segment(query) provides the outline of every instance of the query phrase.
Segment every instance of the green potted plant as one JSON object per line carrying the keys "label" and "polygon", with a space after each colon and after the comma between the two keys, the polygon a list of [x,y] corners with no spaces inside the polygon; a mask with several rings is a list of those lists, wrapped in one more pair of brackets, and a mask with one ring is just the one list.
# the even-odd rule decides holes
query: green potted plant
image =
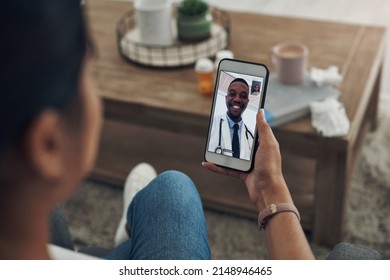
{"label": "green potted plant", "polygon": [[210,36],[211,30],[212,17],[209,11],[209,7],[207,3],[201,0],[183,0],[179,5],[177,9],[177,26],[178,36],[179,40],[186,41],[200,41],[206,39]]}

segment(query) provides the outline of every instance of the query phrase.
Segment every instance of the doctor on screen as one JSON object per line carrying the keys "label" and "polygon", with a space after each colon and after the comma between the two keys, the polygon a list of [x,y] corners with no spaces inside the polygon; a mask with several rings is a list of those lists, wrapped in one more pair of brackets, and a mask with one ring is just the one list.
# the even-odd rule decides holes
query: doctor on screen
{"label": "doctor on screen", "polygon": [[246,110],[249,100],[249,85],[244,79],[236,78],[230,84],[227,91],[226,99],[227,112],[224,114],[216,116],[213,119],[209,145],[208,150],[212,152],[246,160],[250,160],[250,154],[254,138],[253,134],[244,123],[242,117],[243,112]]}

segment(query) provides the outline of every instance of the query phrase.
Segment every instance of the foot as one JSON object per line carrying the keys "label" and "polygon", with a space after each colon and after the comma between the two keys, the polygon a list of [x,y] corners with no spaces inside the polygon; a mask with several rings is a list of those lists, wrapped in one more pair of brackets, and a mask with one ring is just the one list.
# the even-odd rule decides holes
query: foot
{"label": "foot", "polygon": [[114,241],[116,246],[118,246],[124,242],[129,238],[126,228],[127,220],[127,211],[128,207],[133,199],[137,193],[149,184],[157,175],[155,169],[150,165],[146,163],[140,163],[132,169],[127,178],[125,183],[123,197],[123,211],[121,219],[117,228]]}

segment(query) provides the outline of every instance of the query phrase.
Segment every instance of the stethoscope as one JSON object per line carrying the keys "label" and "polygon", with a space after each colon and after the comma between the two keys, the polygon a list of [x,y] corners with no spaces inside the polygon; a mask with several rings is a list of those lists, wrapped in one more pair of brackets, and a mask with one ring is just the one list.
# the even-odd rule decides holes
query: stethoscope
{"label": "stethoscope", "polygon": [[[215,153],[220,154],[222,154],[223,150],[221,146],[222,127],[222,125],[223,120],[221,117],[219,125],[219,138],[218,145],[215,150]],[[249,140],[248,133],[253,140],[254,138],[254,137],[252,133],[249,130],[245,124],[244,123],[245,131],[246,129],[245,133],[247,140]]]}

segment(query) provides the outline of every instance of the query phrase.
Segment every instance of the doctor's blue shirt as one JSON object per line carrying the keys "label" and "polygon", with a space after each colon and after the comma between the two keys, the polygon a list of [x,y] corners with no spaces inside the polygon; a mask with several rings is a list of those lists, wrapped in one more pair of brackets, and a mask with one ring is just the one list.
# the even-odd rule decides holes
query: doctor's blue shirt
{"label": "doctor's blue shirt", "polygon": [[[230,135],[232,140],[233,138],[234,129],[233,127],[235,123],[235,122],[231,120],[228,114],[227,115],[227,119],[230,130]],[[236,124],[240,125],[239,126],[238,132],[239,142],[240,144],[241,142],[241,138],[240,140],[241,134],[241,130],[243,122],[242,120]]]}

